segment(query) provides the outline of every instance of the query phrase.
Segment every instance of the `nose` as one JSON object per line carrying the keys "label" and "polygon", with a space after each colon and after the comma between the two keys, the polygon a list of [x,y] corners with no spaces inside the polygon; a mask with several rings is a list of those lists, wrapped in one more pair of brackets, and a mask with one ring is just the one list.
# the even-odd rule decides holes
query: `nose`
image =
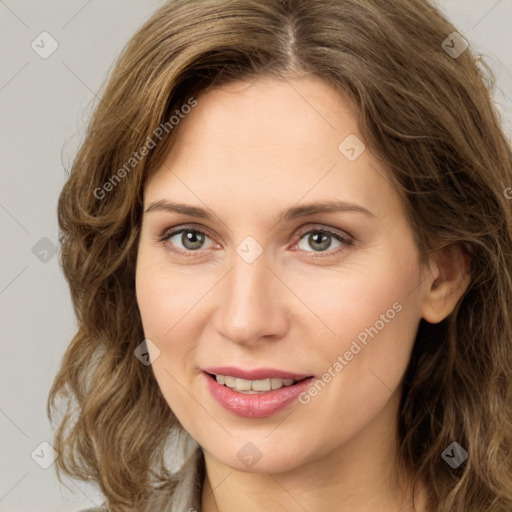
{"label": "nose", "polygon": [[290,293],[286,287],[276,275],[276,271],[269,266],[264,252],[254,261],[250,264],[237,254],[234,255],[233,268],[228,272],[218,290],[217,300],[219,301],[215,317],[215,329],[224,337],[235,343],[251,348],[256,348],[270,341],[274,341],[284,336],[288,328],[288,317],[286,305],[286,293]]}

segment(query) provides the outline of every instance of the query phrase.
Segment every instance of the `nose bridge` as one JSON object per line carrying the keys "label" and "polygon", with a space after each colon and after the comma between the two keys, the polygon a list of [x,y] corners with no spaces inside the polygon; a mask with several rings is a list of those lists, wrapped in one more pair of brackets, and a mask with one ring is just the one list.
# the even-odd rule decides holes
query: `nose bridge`
{"label": "nose bridge", "polygon": [[241,249],[247,248],[242,242],[233,258],[233,268],[226,278],[219,301],[217,312],[219,316],[218,330],[224,336],[237,343],[253,344],[264,336],[280,336],[286,327],[286,315],[278,303],[280,294],[276,288],[280,284],[268,267],[269,263],[266,254],[261,253],[254,259],[247,257],[250,251],[244,253]]}

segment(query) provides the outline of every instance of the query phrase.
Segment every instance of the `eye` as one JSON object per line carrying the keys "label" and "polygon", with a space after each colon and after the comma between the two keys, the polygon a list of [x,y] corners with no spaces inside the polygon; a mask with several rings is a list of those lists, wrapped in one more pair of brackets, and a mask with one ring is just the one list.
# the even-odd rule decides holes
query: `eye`
{"label": "eye", "polygon": [[[322,253],[326,252],[330,255],[340,252],[354,243],[353,239],[349,236],[323,228],[321,229],[311,229],[305,232],[299,233],[300,239],[295,245],[305,252]],[[209,235],[205,232],[192,227],[186,226],[167,230],[158,240],[163,243],[169,243],[171,251],[187,257],[193,256],[202,250],[209,249],[203,247],[206,239],[211,239]],[[338,247],[328,251],[334,239],[338,243]],[[306,246],[299,247],[303,239],[308,245]],[[309,251],[307,247],[313,248],[313,251]],[[318,256],[323,256],[323,254],[318,254]]]}
{"label": "eye", "polygon": [[[161,243],[170,242],[170,245],[178,249],[171,248],[172,251],[187,256],[193,256],[192,252],[198,252],[202,247],[206,238],[210,238],[205,232],[189,227],[184,227],[166,231],[160,239]],[[175,241],[171,240],[176,237]],[[181,247],[177,244],[181,243]]]}
{"label": "eye", "polygon": [[[349,246],[353,245],[353,240],[349,237],[333,231],[324,228],[322,229],[311,229],[301,234],[297,247],[308,252],[316,252],[322,253],[327,252],[329,256],[334,253],[337,253]],[[331,251],[326,251],[331,247],[333,239],[339,244],[337,248],[336,247]],[[300,245],[302,241],[306,241],[301,248]],[[313,248],[313,251],[309,251],[307,247]]]}

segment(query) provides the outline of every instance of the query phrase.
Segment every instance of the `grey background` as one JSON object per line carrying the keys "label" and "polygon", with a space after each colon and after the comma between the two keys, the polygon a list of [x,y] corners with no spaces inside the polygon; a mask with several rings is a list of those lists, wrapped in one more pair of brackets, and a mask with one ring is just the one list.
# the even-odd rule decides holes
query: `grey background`
{"label": "grey background", "polygon": [[[161,2],[157,0],[17,0],[0,0],[0,133],[1,147],[0,225],[1,233],[0,256],[1,359],[0,438],[0,512],[51,511],[73,511],[100,504],[104,498],[93,485],[66,479],[69,490],[58,483],[53,464],[45,469],[39,464],[51,463],[51,449],[40,444],[52,440],[52,434],[45,410],[48,391],[64,351],[75,332],[75,323],[67,286],[60,270],[55,252],[58,239],[56,202],[74,153],[80,142],[96,93],[125,42]],[[509,138],[512,130],[512,0],[442,0],[437,3],[468,40],[472,49],[485,55],[498,76],[495,100],[504,116],[504,126]],[[58,42],[58,49],[46,59],[41,58],[30,45],[44,30]]]}

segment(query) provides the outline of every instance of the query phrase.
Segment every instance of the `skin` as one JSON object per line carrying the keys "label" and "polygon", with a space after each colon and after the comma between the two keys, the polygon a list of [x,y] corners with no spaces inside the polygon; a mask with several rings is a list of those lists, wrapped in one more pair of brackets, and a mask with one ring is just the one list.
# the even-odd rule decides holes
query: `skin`
{"label": "skin", "polygon": [[[355,107],[348,98],[315,76],[282,80],[267,77],[214,89],[198,97],[198,105],[179,124],[173,145],[161,167],[149,178],[144,189],[144,208],[163,199],[211,209],[219,217],[211,221],[159,209],[144,214],[137,259],[136,292],[145,334],[161,351],[151,365],[163,395],[185,429],[204,449],[207,473],[203,488],[203,511],[259,511],[271,504],[274,511],[411,511],[410,473],[399,471],[401,487],[393,478],[396,426],[401,380],[407,367],[420,318],[435,323],[449,315],[467,285],[457,256],[433,258],[429,268],[423,268],[400,200],[380,163],[367,148],[354,162],[346,158],[337,147],[350,133],[364,139],[358,130]],[[403,307],[307,405],[296,402],[268,418],[241,418],[223,409],[210,394],[198,369],[209,366],[272,367],[321,377],[364,329],[374,325],[396,302]],[[279,214],[289,207],[334,199],[352,202],[369,209],[373,215],[352,211],[316,214],[278,224]],[[185,245],[181,233],[162,243],[159,239],[167,229],[185,225],[206,232],[203,244]],[[264,250],[251,264],[238,255],[236,247],[250,235]],[[314,240],[315,229],[329,229],[353,240],[352,246],[332,238],[326,248]],[[261,452],[261,459],[249,469],[236,455],[249,441]],[[415,510],[426,512],[428,508],[421,492]],[[172,248],[192,253],[191,258],[172,252]]]}

